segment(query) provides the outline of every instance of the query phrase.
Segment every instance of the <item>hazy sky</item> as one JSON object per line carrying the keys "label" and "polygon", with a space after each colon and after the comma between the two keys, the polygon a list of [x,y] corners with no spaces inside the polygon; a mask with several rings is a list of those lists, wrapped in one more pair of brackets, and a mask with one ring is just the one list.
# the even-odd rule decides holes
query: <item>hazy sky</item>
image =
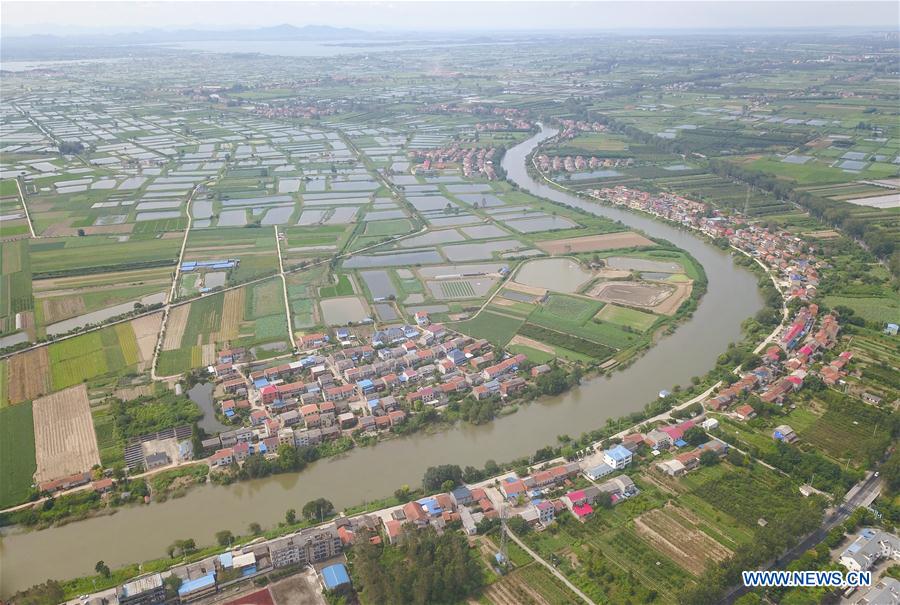
{"label": "hazy sky", "polygon": [[722,0],[703,2],[658,1],[540,2],[420,2],[404,1],[382,2],[231,2],[211,1],[189,2],[81,2],[6,1],[2,0],[2,29],[5,34],[110,32],[137,31],[153,28],[193,28],[212,29],[258,27],[287,23],[298,26],[311,24],[353,27],[368,30],[466,30],[740,28],[780,27],[874,27],[896,31],[900,17],[900,3],[895,1],[877,2],[847,0],[840,2],[799,1],[795,2]]}

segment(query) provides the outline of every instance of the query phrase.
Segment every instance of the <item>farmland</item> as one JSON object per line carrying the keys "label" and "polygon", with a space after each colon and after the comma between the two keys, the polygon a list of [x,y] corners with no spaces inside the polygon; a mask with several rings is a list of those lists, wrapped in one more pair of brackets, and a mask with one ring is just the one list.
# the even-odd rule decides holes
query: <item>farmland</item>
{"label": "farmland", "polygon": [[86,387],[82,384],[35,400],[33,404],[35,447],[37,466],[35,479],[39,483],[88,471],[100,462],[98,447],[93,425]]}
{"label": "farmland", "polygon": [[27,499],[31,493],[32,477],[36,469],[32,404],[29,402],[0,408],[0,506],[5,507],[17,504]]}

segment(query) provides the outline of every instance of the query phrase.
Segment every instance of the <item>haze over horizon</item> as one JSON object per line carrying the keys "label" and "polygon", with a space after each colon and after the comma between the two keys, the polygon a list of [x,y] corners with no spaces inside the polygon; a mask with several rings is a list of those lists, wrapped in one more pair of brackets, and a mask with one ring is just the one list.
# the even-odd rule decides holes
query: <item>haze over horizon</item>
{"label": "haze over horizon", "polygon": [[801,28],[868,28],[895,29],[900,18],[900,3],[869,1],[847,3],[810,1],[776,2],[772,0],[711,2],[650,1],[646,2],[624,2],[610,0],[595,2],[442,2],[424,3],[398,2],[82,2],[3,2],[3,36],[36,35],[75,35],[185,29],[214,30],[263,28],[287,24],[299,27],[311,25],[354,28],[370,32],[420,31],[425,32],[599,31],[620,30],[667,30]]}

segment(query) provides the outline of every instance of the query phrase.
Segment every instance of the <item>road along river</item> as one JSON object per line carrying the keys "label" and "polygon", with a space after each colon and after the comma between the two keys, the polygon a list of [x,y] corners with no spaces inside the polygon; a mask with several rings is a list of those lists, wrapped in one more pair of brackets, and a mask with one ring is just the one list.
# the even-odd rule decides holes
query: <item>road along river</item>
{"label": "road along river", "polygon": [[460,425],[435,435],[418,434],[381,443],[374,447],[356,449],[340,457],[317,462],[300,473],[222,486],[207,485],[190,490],[184,497],[162,503],[123,509],[111,516],[98,517],[40,531],[7,530],[0,541],[0,597],[51,578],[64,579],[94,572],[95,563],[102,559],[111,567],[164,556],[166,547],[178,538],[193,538],[200,544],[212,544],[216,530],[228,529],[243,534],[252,521],[269,527],[284,519],[284,512],[319,496],[328,498],[339,508],[388,496],[401,484],[418,485],[428,466],[447,463],[480,467],[489,459],[508,461],[555,442],[558,434],[576,435],[604,425],[607,419],[638,411],[662,389],[689,382],[691,377],[707,372],[729,343],[740,339],[740,324],[763,307],[753,274],[735,265],[728,254],[685,230],[640,215],[592,203],[533,180],[526,172],[525,159],[538,143],[556,133],[546,130],[508,151],[502,163],[510,180],[536,195],[615,219],[650,235],[663,238],[691,253],[704,267],[709,281],[708,289],[693,317],[626,369],[613,375],[586,380],[580,387],[557,397],[545,398],[525,406],[515,413],[482,426]]}

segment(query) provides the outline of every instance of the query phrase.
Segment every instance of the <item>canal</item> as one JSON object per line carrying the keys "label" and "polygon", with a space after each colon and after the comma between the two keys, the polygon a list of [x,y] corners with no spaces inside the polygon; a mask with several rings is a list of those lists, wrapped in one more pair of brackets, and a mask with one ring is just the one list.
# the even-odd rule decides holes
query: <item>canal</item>
{"label": "canal", "polygon": [[436,435],[418,434],[351,451],[343,456],[317,462],[300,473],[223,486],[208,485],[189,491],[186,496],[162,503],[124,509],[111,516],[98,517],[40,531],[7,530],[0,544],[0,595],[5,596],[51,577],[61,579],[92,573],[96,562],[102,559],[111,567],[163,556],[168,545],[178,538],[194,538],[198,544],[212,544],[215,532],[224,529],[246,534],[248,524],[255,521],[266,527],[275,525],[289,508],[300,509],[305,502],[321,496],[330,499],[338,509],[387,496],[403,484],[418,486],[427,467],[447,463],[480,467],[489,459],[505,461],[533,453],[539,447],[555,443],[557,434],[577,435],[604,425],[607,419],[639,410],[663,389],[689,382],[691,377],[705,374],[731,342],[740,340],[740,324],[763,306],[753,273],[736,266],[728,254],[685,230],[632,213],[591,203],[533,180],[525,170],[525,158],[537,144],[555,133],[547,129],[508,151],[502,163],[510,180],[536,195],[620,221],[652,236],[664,238],[691,253],[704,267],[710,283],[694,315],[624,371],[586,381],[580,387],[557,397],[545,398],[484,426],[460,425]]}

